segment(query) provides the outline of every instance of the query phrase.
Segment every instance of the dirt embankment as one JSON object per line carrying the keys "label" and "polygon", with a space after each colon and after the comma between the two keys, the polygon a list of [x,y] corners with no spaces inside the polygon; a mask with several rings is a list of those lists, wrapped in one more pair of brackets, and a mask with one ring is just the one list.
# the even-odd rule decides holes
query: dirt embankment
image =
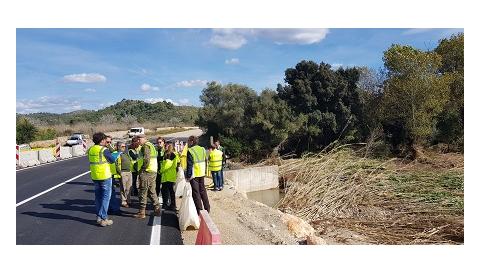
{"label": "dirt embankment", "polygon": [[[293,244],[298,244],[305,241],[306,237],[305,233],[309,229],[302,226],[301,220],[295,218],[289,222],[283,213],[277,210],[258,202],[247,199],[244,195],[235,191],[233,187],[227,186],[220,192],[208,191],[211,208],[210,214],[221,234],[221,238],[222,244],[231,245],[252,245]],[[182,237],[185,244],[190,245],[194,244],[198,230],[188,230],[182,232]],[[294,236],[294,232],[303,237],[297,238]]]}

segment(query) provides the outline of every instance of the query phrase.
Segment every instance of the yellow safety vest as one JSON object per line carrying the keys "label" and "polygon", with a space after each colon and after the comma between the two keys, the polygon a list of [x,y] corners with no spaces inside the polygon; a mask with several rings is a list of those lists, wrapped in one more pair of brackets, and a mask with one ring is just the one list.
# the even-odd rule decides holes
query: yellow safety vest
{"label": "yellow safety vest", "polygon": [[220,171],[222,167],[222,159],[223,153],[219,150],[215,149],[211,151],[209,155],[209,162],[208,166],[210,171]]}
{"label": "yellow safety vest", "polygon": [[[120,173],[119,175],[116,169],[116,162],[109,164],[111,173],[112,174],[114,178],[121,178],[121,177]],[[118,151],[114,151],[112,153],[116,152]]]}
{"label": "yellow safety vest", "polygon": [[137,153],[137,162],[136,160],[137,164],[137,172],[140,171],[140,170],[143,165],[143,156],[141,150],[142,146],[138,146],[136,149]]}
{"label": "yellow safety vest", "polygon": [[[158,169],[157,156],[157,151],[155,147],[152,143],[148,142],[147,141],[144,145],[144,146],[148,146],[150,150],[150,159],[148,167],[146,169],[147,172],[150,172],[157,173]],[[139,166],[139,170],[140,170],[143,164],[143,162],[144,156],[142,152],[139,153],[139,158],[138,162]],[[141,161],[141,166],[140,164]]]}
{"label": "yellow safety vest", "polygon": [[[124,152],[126,153],[128,158],[130,159],[130,162],[129,169],[131,173],[133,170],[133,161],[129,154],[127,153],[129,152]],[[116,163],[118,168],[121,170],[122,160],[121,161],[121,156],[119,156]]]}
{"label": "yellow safety vest", "polygon": [[137,153],[138,152],[133,149],[129,149],[128,151],[128,155],[130,159],[130,170],[131,172],[135,172],[134,168],[134,164],[138,161],[132,159],[130,156],[130,153],[129,152],[131,151],[135,153],[136,155]]}
{"label": "yellow safety vest", "polygon": [[104,180],[112,177],[112,175],[109,164],[106,159],[103,153],[106,148],[102,146],[98,145],[93,145],[88,151],[88,159],[89,157],[91,176],[92,180]]}
{"label": "yellow safety vest", "polygon": [[183,170],[186,170],[187,164],[187,155],[188,149],[188,145],[187,143],[184,147],[182,152],[180,156],[180,164]]}
{"label": "yellow safety vest", "polygon": [[176,182],[177,172],[177,166],[179,161],[179,157],[177,153],[175,152],[174,151],[175,157],[173,160],[167,159],[166,161],[165,158],[162,162],[161,169],[162,178],[161,176],[161,183],[168,182]]}
{"label": "yellow safety vest", "polygon": [[193,160],[193,177],[197,178],[198,177],[204,177],[206,174],[206,152],[204,148],[197,145],[196,145],[191,148],[188,149],[188,150],[192,156]]}

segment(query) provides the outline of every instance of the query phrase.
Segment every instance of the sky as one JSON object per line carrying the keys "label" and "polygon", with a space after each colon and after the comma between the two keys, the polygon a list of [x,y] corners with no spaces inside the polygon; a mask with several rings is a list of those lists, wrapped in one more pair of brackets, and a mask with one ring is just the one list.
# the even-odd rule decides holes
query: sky
{"label": "sky", "polygon": [[275,89],[278,83],[283,84],[284,72],[302,60],[310,60],[329,63],[335,68],[341,67],[366,66],[376,69],[382,67],[383,52],[393,44],[410,45],[423,50],[433,50],[437,45],[439,40],[464,30],[462,29],[318,29],[16,29],[16,113],[48,112],[61,113],[85,109],[96,110],[113,104],[123,99],[134,99],[149,102],[167,101],[177,105],[202,106],[199,97],[207,82],[216,81],[223,84],[234,83],[247,85],[259,93],[266,88]]}

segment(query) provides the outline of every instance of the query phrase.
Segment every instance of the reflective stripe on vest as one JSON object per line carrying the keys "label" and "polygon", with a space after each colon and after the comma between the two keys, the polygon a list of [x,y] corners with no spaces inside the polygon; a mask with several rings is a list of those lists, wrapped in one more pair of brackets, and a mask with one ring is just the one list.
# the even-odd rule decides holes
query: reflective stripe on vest
{"label": "reflective stripe on vest", "polygon": [[112,177],[111,173],[109,164],[106,159],[103,153],[106,148],[99,145],[93,145],[88,151],[88,155],[90,166],[91,176],[92,180],[104,180]]}
{"label": "reflective stripe on vest", "polygon": [[220,171],[222,167],[222,157],[223,153],[220,151],[216,149],[212,151],[211,151],[209,155],[209,170],[212,171]]}
{"label": "reflective stripe on vest", "polygon": [[204,148],[197,145],[193,147],[188,149],[188,150],[192,156],[194,164],[193,165],[193,177],[204,177],[206,174],[206,168],[205,164],[206,160],[206,153]]}

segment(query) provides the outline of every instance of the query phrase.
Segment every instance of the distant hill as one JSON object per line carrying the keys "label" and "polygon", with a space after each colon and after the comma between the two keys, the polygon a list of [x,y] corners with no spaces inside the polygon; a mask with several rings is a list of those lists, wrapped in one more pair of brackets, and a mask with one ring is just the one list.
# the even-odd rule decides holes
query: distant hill
{"label": "distant hill", "polygon": [[124,99],[111,106],[96,111],[88,110],[80,110],[62,114],[48,113],[17,114],[17,119],[21,117],[29,117],[47,125],[66,124],[74,124],[80,122],[89,122],[95,124],[99,122],[122,122],[135,120],[140,123],[151,121],[171,122],[176,123],[193,124],[197,117],[199,108],[191,106],[176,106],[171,103],[165,101],[154,103],[149,103],[139,100],[130,100]]}

